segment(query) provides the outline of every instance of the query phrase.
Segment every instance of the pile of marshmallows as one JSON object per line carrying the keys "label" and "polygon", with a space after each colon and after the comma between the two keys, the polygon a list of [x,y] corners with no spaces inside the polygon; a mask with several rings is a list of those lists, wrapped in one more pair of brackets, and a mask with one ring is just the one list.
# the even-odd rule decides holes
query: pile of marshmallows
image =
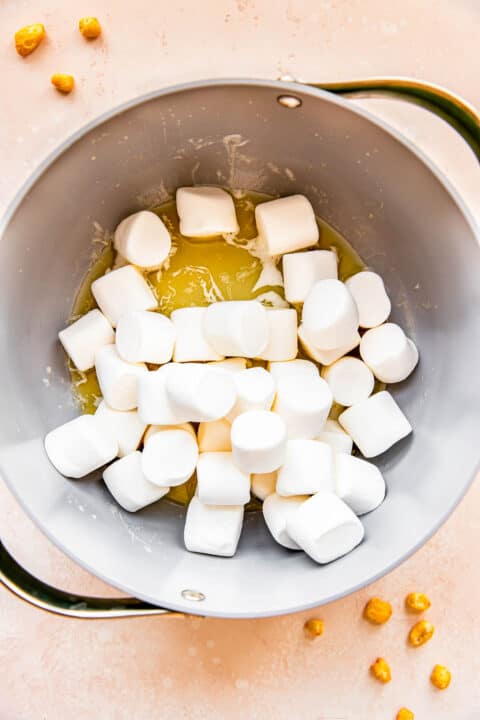
{"label": "pile of marshmallows", "polygon": [[[146,210],[126,218],[115,231],[115,247],[130,264],[112,271],[92,283],[92,292],[99,306],[59,333],[61,342],[79,371],[95,367],[103,399],[94,415],[83,415],[48,433],[44,444],[54,466],[66,476],[78,478],[120,457],[102,473],[108,489],[123,508],[134,512],[156,501],[197,472],[197,490],[187,509],[184,537],[187,550],[229,557],[235,553],[250,492],[263,501],[264,520],[276,541],[289,549],[302,549],[318,563],[328,563],[359,545],[365,532],[358,516],[375,509],[385,498],[385,482],[377,466],[350,454],[353,442],[367,459],[379,455],[411,432],[412,427],[389,392],[373,393],[375,378],[388,384],[404,380],[419,361],[416,347],[397,324],[385,323],[392,308],[381,278],[371,271],[360,272],[343,283],[337,279],[337,255],[325,250],[298,251],[318,243],[318,229],[312,208],[307,198],[297,195],[267,202],[256,207],[256,222],[265,253],[273,257],[282,256],[286,300],[301,310],[302,323],[298,328],[296,308],[267,309],[257,301],[232,301],[175,310],[169,318],[155,311],[158,302],[139,269],[160,268],[170,252],[170,236],[161,219]],[[177,206],[183,235],[200,237],[239,230],[232,199],[226,191],[211,186],[178,189]],[[336,422],[328,417],[334,402],[346,407]],[[306,354],[323,366],[321,371],[312,361],[298,358],[298,338]],[[267,367],[247,367],[247,358],[268,361]],[[361,359],[347,354],[359,345]],[[150,371],[146,363],[160,366]]]}

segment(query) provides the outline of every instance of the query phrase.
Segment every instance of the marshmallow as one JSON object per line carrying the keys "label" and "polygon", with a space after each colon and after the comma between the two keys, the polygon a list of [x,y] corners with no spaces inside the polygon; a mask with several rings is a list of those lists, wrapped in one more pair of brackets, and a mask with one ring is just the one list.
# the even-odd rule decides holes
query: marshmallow
{"label": "marshmallow", "polygon": [[195,422],[209,422],[223,418],[233,407],[236,397],[235,382],[236,374],[211,366],[194,363],[187,363],[183,364],[173,364],[166,378],[166,392],[171,406],[178,409],[189,420]]}
{"label": "marshmallow", "polygon": [[230,301],[213,303],[206,309],[203,318],[203,332],[207,342],[220,355],[234,356],[239,355],[246,357],[256,357],[265,349],[268,339],[268,332],[267,311],[258,301]]}
{"label": "marshmallow", "polygon": [[149,482],[142,471],[142,452],[136,451],[111,464],[103,473],[103,479],[109,491],[121,507],[130,512],[134,512],[157,501],[167,494],[170,488],[166,487],[160,487]]}
{"label": "marshmallow", "polygon": [[289,438],[301,438],[310,439],[315,437],[322,431],[332,404],[332,395],[328,384],[320,377],[311,377],[307,374],[282,378],[278,385],[276,398],[273,411],[282,417],[286,425]]}
{"label": "marshmallow", "polygon": [[236,390],[236,400],[234,406],[226,415],[227,420],[231,422],[239,415],[249,410],[270,410],[275,396],[275,381],[271,374],[263,368],[259,367],[254,367],[234,374],[233,378]]}
{"label": "marshmallow", "polygon": [[235,554],[242,529],[244,509],[242,505],[238,506],[216,506],[203,504],[197,497],[193,497],[188,506],[184,531],[184,541],[186,549],[191,552],[230,557]]}
{"label": "marshmallow", "polygon": [[111,461],[118,455],[118,445],[112,433],[108,432],[98,418],[92,415],[82,415],[49,432],[46,436],[44,441],[45,449],[50,461],[59,472],[68,477],[79,478],[84,476]]}
{"label": "marshmallow", "polygon": [[157,370],[149,372],[141,376],[138,381],[137,390],[138,413],[141,420],[147,424],[156,425],[176,425],[190,421],[188,414],[171,403],[166,390],[166,380],[174,365],[170,363],[162,366]]}
{"label": "marshmallow", "polygon": [[65,350],[78,370],[83,372],[93,368],[95,363],[95,354],[102,346],[115,343],[115,334],[107,318],[97,309],[93,309],[66,328],[58,333],[59,339]]}
{"label": "marshmallow", "polygon": [[386,490],[385,483],[381,472],[374,464],[353,456],[342,453],[336,455],[336,493],[353,511],[357,515],[361,515],[373,510],[383,502]]}
{"label": "marshmallow", "polygon": [[335,252],[327,250],[314,250],[305,252],[287,254],[282,257],[283,267],[285,297],[290,303],[295,304],[303,303],[309,291],[316,282],[321,280],[338,278],[338,259]]}
{"label": "marshmallow", "polygon": [[142,469],[147,479],[152,483],[161,487],[174,487],[187,481],[192,475],[195,470],[198,457],[198,446],[195,438],[189,431],[179,428],[167,428],[151,435],[145,446],[142,456]]}
{"label": "marshmallow", "polygon": [[200,186],[196,187],[180,187],[176,193],[176,206],[180,221],[180,233],[187,237],[202,237],[230,233],[236,233],[239,229],[232,197],[224,190],[217,187]]}
{"label": "marshmallow", "polygon": [[186,362],[222,360],[223,356],[215,351],[204,336],[203,329],[204,316],[207,308],[201,307],[185,307],[171,312],[171,319],[174,325],[176,333],[176,339],[173,358],[175,362]]}
{"label": "marshmallow", "polygon": [[212,361],[207,364],[219,367],[232,372],[239,372],[243,370],[247,369],[247,362],[246,358],[242,357],[232,357],[224,360],[216,361]]}
{"label": "marshmallow", "polygon": [[277,479],[277,473],[276,471],[268,473],[253,473],[251,476],[251,493],[257,498],[262,501],[267,497],[275,492]]}
{"label": "marshmallow", "polygon": [[376,377],[381,381],[389,384],[402,381],[408,377],[418,363],[418,351],[414,343],[408,338],[400,327],[393,323],[387,323],[367,331],[363,336],[360,345],[360,354],[363,360],[370,368]]}
{"label": "marshmallow", "polygon": [[233,422],[231,429],[231,440],[234,463],[244,472],[251,473],[267,473],[278,469],[283,463],[285,456],[287,436],[285,424],[281,417],[269,411],[261,410],[252,410],[238,416]]}
{"label": "marshmallow", "polygon": [[354,300],[348,289],[341,281],[333,279],[327,279],[316,282],[307,295],[303,306],[302,319],[305,333],[315,347],[325,350],[337,349],[351,342],[358,328],[358,311]]}
{"label": "marshmallow", "polygon": [[320,492],[335,492],[334,453],[331,447],[325,443],[314,440],[296,439],[288,441],[285,460],[278,472],[276,490],[277,494],[283,496],[310,495]]}
{"label": "marshmallow", "polygon": [[225,419],[221,419],[213,422],[203,422],[199,424],[198,431],[198,442],[200,453],[209,452],[226,452],[231,451],[231,442],[230,438],[231,428],[230,423]]}
{"label": "marshmallow", "polygon": [[157,300],[140,271],[131,265],[128,265],[111,271],[94,281],[91,285],[91,291],[98,305],[114,328],[121,316],[127,312],[135,310],[152,310],[157,308]]}
{"label": "marshmallow", "polygon": [[288,376],[300,374],[307,374],[314,377],[318,377],[319,373],[318,367],[312,361],[301,359],[295,359],[288,361],[283,361],[269,362],[267,366],[268,370],[271,374],[277,383],[283,378]]}
{"label": "marshmallow", "polygon": [[127,362],[145,362],[155,364],[163,364],[169,362],[172,358],[175,339],[175,329],[170,319],[160,313],[145,311],[135,311],[122,315],[118,322],[115,341],[119,355]]}
{"label": "marshmallow", "polygon": [[327,382],[332,392],[334,402],[344,406],[350,406],[362,401],[370,396],[374,388],[375,380],[373,374],[367,365],[356,357],[343,357],[330,365],[322,369],[321,375]]}
{"label": "marshmallow", "polygon": [[359,325],[363,328],[373,328],[385,322],[389,315],[391,310],[391,302],[386,292],[383,280],[378,274],[370,271],[361,271],[346,280],[345,284],[351,293],[357,305],[359,316]]}
{"label": "marshmallow", "polygon": [[275,256],[305,248],[316,244],[320,236],[313,209],[308,199],[301,195],[293,195],[262,203],[255,207],[255,217],[259,235],[269,256]]}
{"label": "marshmallow", "polygon": [[270,309],[267,311],[268,329],[268,341],[266,347],[257,357],[264,360],[273,361],[286,361],[294,359],[298,353],[297,338],[297,314],[295,310],[291,308],[283,308],[279,309]]}
{"label": "marshmallow", "polygon": [[118,443],[118,456],[123,457],[138,449],[144,435],[147,425],[141,421],[136,410],[126,411],[120,411],[110,408],[103,399],[99,405],[94,416],[101,420],[106,430],[112,432]]}
{"label": "marshmallow", "polygon": [[137,408],[137,382],[141,376],[149,372],[143,363],[126,363],[119,355],[114,345],[106,345],[96,352],[95,367],[100,388],[105,401],[114,410],[131,410]]}
{"label": "marshmallow", "polygon": [[384,452],[397,442],[412,432],[412,427],[390,393],[386,391],[382,391],[371,396],[360,403],[345,410],[339,417],[339,422],[352,438],[364,456],[368,458],[376,456]]}
{"label": "marshmallow", "polygon": [[168,231],[162,220],[154,212],[143,210],[127,217],[117,226],[114,236],[114,247],[126,260],[136,266],[150,270],[159,268],[169,255],[171,247],[171,239]]}
{"label": "marshmallow", "polygon": [[250,501],[250,475],[240,470],[234,465],[231,452],[208,452],[199,455],[197,466],[197,496],[200,501],[208,505],[243,505]]}
{"label": "marshmallow", "polygon": [[306,500],[287,520],[286,530],[293,540],[315,561],[322,564],[328,563],[346,554],[355,548],[362,540],[364,536],[364,530],[363,525],[346,503],[332,493],[319,493]]}
{"label": "marshmallow", "polygon": [[143,442],[145,446],[151,437],[159,432],[169,429],[179,429],[184,430],[190,433],[195,440],[197,438],[194,427],[191,423],[183,423],[175,425],[151,425],[146,432],[144,438]]}
{"label": "marshmallow", "polygon": [[349,454],[351,454],[353,447],[353,442],[349,435],[347,435],[336,420],[327,419],[323,431],[314,438],[329,445],[337,452],[343,452]]}
{"label": "marshmallow", "polygon": [[302,347],[306,354],[322,365],[326,366],[331,364],[352,350],[360,344],[361,338],[357,330],[353,332],[349,342],[337,348],[326,350],[316,348],[309,338],[304,326],[300,325],[298,329],[298,336]]}
{"label": "marshmallow", "polygon": [[307,496],[283,497],[273,492],[264,500],[262,509],[265,522],[271,534],[276,541],[283,546],[289,549],[296,550],[301,550],[300,546],[291,538],[287,531],[287,521],[301,506],[307,500]]}

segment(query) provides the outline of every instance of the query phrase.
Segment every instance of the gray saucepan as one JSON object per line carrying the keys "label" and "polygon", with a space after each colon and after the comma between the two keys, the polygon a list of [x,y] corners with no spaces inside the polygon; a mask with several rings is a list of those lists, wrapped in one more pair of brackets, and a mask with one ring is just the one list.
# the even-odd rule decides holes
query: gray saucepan
{"label": "gray saucepan", "polygon": [[[428,85],[401,80],[383,80],[319,87],[260,80],[199,82],[156,92],[108,113],[69,139],[44,163],[18,195],[6,215],[0,244],[1,294],[0,314],[2,409],[0,415],[0,471],[24,509],[52,541],[79,564],[136,599],[98,600],[61,593],[28,575],[2,546],[0,580],[18,595],[43,608],[83,617],[162,613],[169,610],[215,616],[254,617],[291,612],[322,604],[348,594],[388,572],[423,544],[451,513],[473,478],[479,457],[480,395],[478,372],[480,365],[480,255],[477,232],[461,200],[431,163],[397,134],[338,93],[392,92],[428,106],[455,124],[478,154],[480,146],[480,125],[474,111],[449,93]],[[377,459],[388,483],[388,496],[380,508],[365,517],[366,539],[353,553],[326,566],[317,566],[304,555],[284,550],[269,537],[260,513],[248,513],[237,556],[228,559],[192,554],[184,550],[182,539],[184,509],[164,501],[132,516],[116,506],[97,476],[73,482],[62,477],[51,466],[42,447],[45,432],[75,416],[65,358],[55,337],[68,319],[75,294],[90,262],[93,222],[110,230],[128,213],[156,203],[179,186],[195,182],[245,188],[275,194],[305,193],[319,214],[338,229],[371,267],[383,275],[393,302],[393,320],[399,322],[419,346],[421,361],[414,375],[391,390],[414,427],[414,434]]]}

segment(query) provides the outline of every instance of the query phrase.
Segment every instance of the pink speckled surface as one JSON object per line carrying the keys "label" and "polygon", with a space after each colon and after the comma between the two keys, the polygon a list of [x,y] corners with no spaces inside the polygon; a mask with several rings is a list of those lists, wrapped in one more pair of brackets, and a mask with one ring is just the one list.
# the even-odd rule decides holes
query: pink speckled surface
{"label": "pink speckled surface", "polygon": [[[451,519],[419,553],[374,586],[314,612],[274,619],[237,621],[192,618],[78,622],[42,614],[0,590],[0,720],[146,720],[161,719],[360,720],[393,719],[400,705],[410,706],[418,720],[474,720],[480,717],[480,624],[477,620],[480,597],[480,567],[477,559],[480,482],[476,482]],[[92,4],[61,0],[12,0],[0,4],[0,77],[2,85],[0,112],[0,211],[48,151],[86,121],[123,100],[155,88],[182,81],[218,76],[276,77],[284,73],[311,80],[343,79],[375,74],[400,74],[420,77],[446,85],[480,107],[480,58],[474,47],[480,36],[480,4],[475,0],[293,0],[214,0],[166,3],[150,0],[97,0]],[[480,219],[479,169],[469,152],[447,127],[421,110],[377,100],[368,106],[401,130],[432,156],[460,191],[475,216]],[[68,589],[90,593],[116,593],[69,561],[34,528],[2,485],[0,489],[1,534],[22,562],[49,581]],[[402,610],[403,596],[413,589],[426,590],[433,601],[430,616],[438,630],[430,643],[417,651],[406,646],[405,639],[411,620]],[[16,28],[35,21],[45,22],[49,40],[24,61],[13,51],[12,38]],[[374,593],[392,600],[394,618],[384,628],[369,627],[360,617],[365,600]],[[75,30],[78,16],[97,13],[105,29],[103,40],[88,45]],[[59,97],[48,85],[51,72],[70,71],[77,77],[77,89],[71,97]],[[428,677],[436,661],[448,665],[454,674],[451,687],[443,694],[430,687]],[[380,654],[391,663],[393,681],[383,688],[368,676],[368,665]],[[304,619],[316,614],[325,620],[325,635],[313,642],[305,639],[302,629]]]}

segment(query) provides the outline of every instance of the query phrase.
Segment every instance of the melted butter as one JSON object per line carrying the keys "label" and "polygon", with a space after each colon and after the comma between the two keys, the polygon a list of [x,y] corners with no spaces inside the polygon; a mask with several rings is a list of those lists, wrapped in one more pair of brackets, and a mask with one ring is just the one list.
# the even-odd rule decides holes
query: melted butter
{"label": "melted butter", "polygon": [[[172,251],[163,269],[144,274],[158,298],[158,310],[167,315],[177,308],[192,306],[205,306],[220,300],[248,300],[259,297],[283,302],[283,287],[257,284],[264,269],[263,277],[275,278],[274,268],[267,272],[256,242],[255,205],[273,198],[267,195],[250,192],[236,192],[233,196],[240,230],[236,236],[216,236],[199,239],[187,238],[181,235],[175,201],[170,201],[154,209],[167,226],[172,238]],[[317,218],[320,231],[319,248],[336,251],[338,258],[339,279],[344,280],[365,267],[360,257],[343,237],[323,220]],[[90,289],[93,281],[114,267],[122,265],[109,243],[94,260],[83,281],[76,298],[72,312],[72,320],[95,308],[96,304]],[[94,413],[101,397],[95,370],[81,373],[69,365],[75,397],[83,413]],[[187,504],[193,495],[196,483],[195,474],[188,482],[171,490],[167,497],[180,504]],[[247,509],[259,508],[259,503],[254,499]],[[255,365],[267,365],[261,361],[253,361]]]}

